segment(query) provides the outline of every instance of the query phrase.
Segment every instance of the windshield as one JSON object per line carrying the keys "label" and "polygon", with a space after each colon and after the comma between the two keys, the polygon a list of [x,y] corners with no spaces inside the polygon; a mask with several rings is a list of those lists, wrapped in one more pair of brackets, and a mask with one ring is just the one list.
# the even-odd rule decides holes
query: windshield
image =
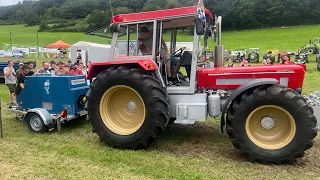
{"label": "windshield", "polygon": [[114,39],[116,42],[116,48],[114,54],[114,58],[120,57],[133,56],[145,56],[152,55],[153,45],[153,23],[145,23],[143,24],[139,24],[121,25],[116,39]]}

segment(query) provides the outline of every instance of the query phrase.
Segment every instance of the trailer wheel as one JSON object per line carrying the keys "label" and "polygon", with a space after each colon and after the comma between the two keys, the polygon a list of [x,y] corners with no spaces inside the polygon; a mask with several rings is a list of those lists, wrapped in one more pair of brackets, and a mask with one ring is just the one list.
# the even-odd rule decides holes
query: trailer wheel
{"label": "trailer wheel", "polygon": [[292,90],[278,85],[271,86],[262,86],[246,91],[232,103],[228,112],[227,121],[227,131],[235,148],[239,150],[243,154],[251,161],[255,161],[263,163],[274,163],[276,164],[291,163],[297,158],[304,156],[304,151],[312,147],[314,138],[317,134],[316,127],[317,122],[311,107],[307,105],[306,100]]}
{"label": "trailer wheel", "polygon": [[111,68],[99,74],[96,79],[92,84],[87,96],[87,103],[86,107],[88,111],[89,118],[94,130],[99,136],[101,140],[108,143],[113,147],[124,149],[139,149],[146,148],[160,136],[167,126],[169,119],[169,105],[168,96],[165,88],[161,85],[159,81],[146,72],[140,69],[130,69],[124,66],[117,68]]}
{"label": "trailer wheel", "polygon": [[25,121],[28,123],[28,127],[30,131],[37,133],[44,133],[48,131],[47,125],[45,125],[42,118],[36,113],[30,113],[25,117]]}

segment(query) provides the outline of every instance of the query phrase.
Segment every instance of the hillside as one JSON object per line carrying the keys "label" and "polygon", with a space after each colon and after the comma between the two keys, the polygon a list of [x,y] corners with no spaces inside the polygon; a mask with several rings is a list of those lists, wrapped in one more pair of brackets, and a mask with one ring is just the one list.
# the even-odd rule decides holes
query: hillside
{"label": "hillside", "polygon": [[[23,0],[17,4],[10,6],[0,7],[0,24],[18,24],[25,23],[29,25],[42,25],[40,31],[78,32],[101,27],[110,22],[112,15],[128,13],[155,10],[188,6],[197,4],[198,0],[104,0]],[[293,26],[311,24],[315,24],[320,22],[320,5],[319,0],[227,0],[203,0],[205,7],[215,14],[225,17],[223,27],[230,30],[249,29],[253,29],[270,27]],[[84,20],[86,24],[77,23]],[[50,27],[50,24],[54,24],[54,27]]]}

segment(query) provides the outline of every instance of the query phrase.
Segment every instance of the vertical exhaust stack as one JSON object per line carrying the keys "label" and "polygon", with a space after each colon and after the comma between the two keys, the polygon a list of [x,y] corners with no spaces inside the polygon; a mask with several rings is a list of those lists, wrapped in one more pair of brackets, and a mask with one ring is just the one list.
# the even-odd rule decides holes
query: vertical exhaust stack
{"label": "vertical exhaust stack", "polygon": [[219,45],[215,46],[215,51],[214,49],[215,54],[215,58],[214,65],[216,67],[224,67],[224,46],[221,44],[222,38],[221,28],[222,18],[223,17],[219,16],[216,23],[216,27],[218,28],[218,44]]}

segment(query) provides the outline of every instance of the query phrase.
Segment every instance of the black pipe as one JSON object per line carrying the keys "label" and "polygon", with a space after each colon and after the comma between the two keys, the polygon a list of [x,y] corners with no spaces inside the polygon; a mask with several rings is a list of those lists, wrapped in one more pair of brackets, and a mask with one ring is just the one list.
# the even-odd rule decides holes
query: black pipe
{"label": "black pipe", "polygon": [[0,139],[3,139],[3,132],[2,119],[2,111],[1,102],[1,98],[0,100]]}

